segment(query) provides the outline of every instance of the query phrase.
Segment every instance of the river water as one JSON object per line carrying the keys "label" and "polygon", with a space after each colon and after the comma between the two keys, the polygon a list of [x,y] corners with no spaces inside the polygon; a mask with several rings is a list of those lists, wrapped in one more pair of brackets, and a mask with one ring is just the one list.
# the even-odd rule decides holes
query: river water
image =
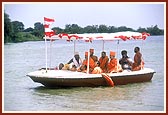
{"label": "river water", "polygon": [[[145,62],[145,67],[153,68],[156,72],[151,82],[139,83],[118,86],[112,87],[97,87],[93,88],[89,87],[65,88],[58,88],[52,89],[46,88],[42,85],[38,83],[33,82],[27,75],[27,73],[34,71],[40,68],[45,67],[45,42],[43,41],[16,43],[4,44],[4,71],[2,89],[3,87],[3,108],[2,108],[4,112],[69,112],[138,112],[165,112],[165,79],[165,70],[164,66],[165,62],[164,57],[165,55],[164,50],[165,52],[164,43],[165,43],[164,36],[151,36],[144,41],[120,41],[119,44],[115,41],[109,41],[104,43],[104,48],[108,56],[110,50],[117,51],[117,58],[121,58],[120,51],[126,48],[129,57],[133,58],[134,54],[133,50],[135,46],[139,46],[143,55]],[[55,41],[50,44],[48,41],[48,59],[47,63],[49,67],[56,67],[61,62],[65,63],[69,61],[73,56],[74,48],[73,42],[59,41]],[[75,51],[78,51],[82,59],[84,59],[84,52],[90,48],[95,48],[95,53],[99,58],[103,47],[102,41],[94,41],[91,43],[87,43],[80,41],[76,41],[76,47]]]}

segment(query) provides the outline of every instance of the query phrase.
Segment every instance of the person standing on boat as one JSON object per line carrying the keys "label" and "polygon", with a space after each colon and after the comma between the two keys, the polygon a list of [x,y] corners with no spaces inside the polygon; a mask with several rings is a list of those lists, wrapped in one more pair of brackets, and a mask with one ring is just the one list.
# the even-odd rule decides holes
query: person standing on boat
{"label": "person standing on boat", "polygon": [[106,52],[104,50],[101,54],[101,57],[99,59],[100,67],[105,74],[107,72],[108,64],[109,59],[107,55],[106,57]]}
{"label": "person standing on boat", "polygon": [[122,69],[119,63],[118,64],[116,57],[115,59],[116,52],[110,51],[110,62],[108,64],[108,73],[112,73],[121,72],[122,70]]}
{"label": "person standing on boat", "polygon": [[94,49],[90,49],[90,57],[95,61],[93,62],[97,62],[98,61],[98,57],[94,55]]}
{"label": "person standing on boat", "polygon": [[142,59],[142,54],[140,52],[140,48],[139,47],[135,47],[134,50],[135,53],[134,58],[134,63],[132,65],[132,71],[136,71],[141,70],[144,66],[144,61]]}
{"label": "person standing on boat", "polygon": [[127,51],[126,50],[122,50],[121,53],[122,57],[119,61],[119,63],[121,66],[123,70],[131,70],[132,64],[132,62],[131,57],[130,59],[127,55]]}
{"label": "person standing on boat", "polygon": [[82,59],[80,57],[78,52],[75,52],[75,53],[74,57],[66,64],[70,64],[72,69],[73,66],[74,67],[79,68],[82,64]]}
{"label": "person standing on boat", "polygon": [[[89,73],[91,73],[95,67],[95,63],[93,59],[90,57],[89,58]],[[85,52],[85,59],[83,61],[82,65],[86,65],[87,67],[88,61],[88,52]]]}

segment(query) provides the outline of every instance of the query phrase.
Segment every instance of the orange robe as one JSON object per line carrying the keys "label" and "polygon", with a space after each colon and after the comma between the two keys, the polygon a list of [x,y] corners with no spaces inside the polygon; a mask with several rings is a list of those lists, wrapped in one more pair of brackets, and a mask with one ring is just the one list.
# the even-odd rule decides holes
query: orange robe
{"label": "orange robe", "polygon": [[[89,58],[89,69],[91,71],[94,69],[95,65],[95,63],[93,59],[91,58]],[[86,65],[87,67],[88,61],[88,60],[85,59],[82,64],[82,65]]]}
{"label": "orange robe", "polygon": [[98,74],[102,73],[102,69],[99,67],[95,67],[93,71],[92,70],[92,74]]}
{"label": "orange robe", "polygon": [[113,59],[112,58],[108,64],[108,72],[117,72],[117,60],[118,59],[114,58]]}
{"label": "orange robe", "polygon": [[106,57],[102,58],[101,56],[99,60],[100,64],[100,67],[103,71],[104,72],[106,73],[107,72],[108,64],[109,59],[107,55]]}
{"label": "orange robe", "polygon": [[135,71],[139,70],[144,66],[144,62],[142,62],[142,54],[139,52],[137,52],[134,57],[134,62],[132,66],[132,70]]}
{"label": "orange robe", "polygon": [[90,57],[95,61],[93,62],[96,62],[98,61],[98,57],[94,55]]}

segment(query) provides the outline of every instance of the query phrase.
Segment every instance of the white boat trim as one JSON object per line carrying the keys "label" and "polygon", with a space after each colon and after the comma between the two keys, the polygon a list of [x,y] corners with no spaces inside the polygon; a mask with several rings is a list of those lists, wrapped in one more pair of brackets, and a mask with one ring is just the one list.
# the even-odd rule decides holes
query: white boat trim
{"label": "white boat trim", "polygon": [[[38,70],[40,71],[36,71],[28,73],[27,77],[28,76],[40,77],[53,78],[73,78],[71,79],[80,78],[93,78],[102,77],[102,75],[100,74],[89,74],[80,72],[76,72],[67,70],[47,70],[47,73],[46,70]],[[132,75],[145,74],[149,73],[153,73],[155,71],[152,69],[148,68],[144,68],[144,69],[137,71],[125,71],[118,73],[108,73],[109,76],[116,77],[127,75],[127,76]]]}

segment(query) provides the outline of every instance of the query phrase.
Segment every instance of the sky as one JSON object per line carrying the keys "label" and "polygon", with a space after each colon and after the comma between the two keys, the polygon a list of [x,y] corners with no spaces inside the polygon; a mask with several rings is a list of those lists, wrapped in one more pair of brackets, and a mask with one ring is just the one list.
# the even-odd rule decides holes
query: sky
{"label": "sky", "polygon": [[113,26],[117,27],[124,26],[135,29],[141,28],[145,28],[157,25],[159,29],[164,29],[165,15],[165,4],[162,2],[152,3],[154,2],[146,3],[125,3],[119,2],[121,3],[107,2],[94,2],[90,3],[84,2],[86,3],[78,2],[79,3],[71,2],[56,2],[50,3],[52,2],[47,2],[26,3],[24,2],[20,3],[14,2],[16,3],[12,3],[8,2],[10,3],[3,3],[3,7],[4,11],[8,14],[11,21],[19,21],[23,23],[25,28],[31,27],[34,28],[34,23],[39,22],[44,23],[44,17],[52,18],[56,21],[50,26],[55,27],[59,27],[63,29],[63,27],[64,29],[66,24],[77,24],[78,26],[85,27],[89,25],[99,25],[103,24],[107,26]]}

